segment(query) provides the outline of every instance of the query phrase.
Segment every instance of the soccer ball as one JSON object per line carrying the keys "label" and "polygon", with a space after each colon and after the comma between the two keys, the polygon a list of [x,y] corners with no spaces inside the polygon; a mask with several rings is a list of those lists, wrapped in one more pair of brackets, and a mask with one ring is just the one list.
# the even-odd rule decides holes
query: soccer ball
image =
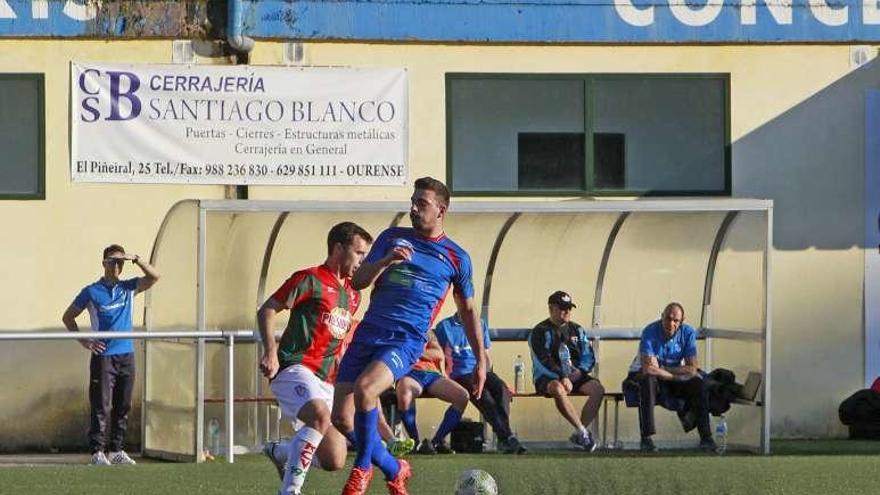
{"label": "soccer ball", "polygon": [[488,473],[484,471],[476,469],[472,469],[462,472],[457,481],[455,487],[455,495],[498,495],[498,490],[497,485],[493,477]]}

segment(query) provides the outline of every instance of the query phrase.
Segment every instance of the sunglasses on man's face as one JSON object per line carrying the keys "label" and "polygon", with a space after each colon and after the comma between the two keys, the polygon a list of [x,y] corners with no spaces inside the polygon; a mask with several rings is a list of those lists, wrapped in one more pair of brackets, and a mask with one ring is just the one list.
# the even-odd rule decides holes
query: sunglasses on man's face
{"label": "sunglasses on man's face", "polygon": [[104,260],[106,261],[105,262],[109,264],[115,264],[121,268],[124,264],[125,260],[121,258],[108,258]]}

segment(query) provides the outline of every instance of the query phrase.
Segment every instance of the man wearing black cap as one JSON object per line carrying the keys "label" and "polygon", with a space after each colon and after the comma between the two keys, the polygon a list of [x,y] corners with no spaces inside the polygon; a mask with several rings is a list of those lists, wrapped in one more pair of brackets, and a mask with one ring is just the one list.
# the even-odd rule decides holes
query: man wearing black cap
{"label": "man wearing black cap", "polygon": [[[536,325],[530,333],[528,338],[533,364],[533,381],[537,392],[553,398],[557,408],[562,415],[575,429],[569,440],[583,450],[591,452],[596,449],[596,444],[587,428],[595,418],[600,407],[604,393],[604,389],[600,382],[589,375],[595,364],[595,357],[584,328],[571,320],[571,310],[576,307],[568,293],[560,290],[551,294],[548,300],[549,318]],[[579,392],[589,396],[579,418],[569,396],[572,392]]]}

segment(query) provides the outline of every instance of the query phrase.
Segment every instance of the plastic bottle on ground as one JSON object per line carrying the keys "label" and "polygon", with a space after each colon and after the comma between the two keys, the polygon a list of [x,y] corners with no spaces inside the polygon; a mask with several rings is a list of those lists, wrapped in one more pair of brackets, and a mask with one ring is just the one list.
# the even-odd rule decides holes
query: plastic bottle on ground
{"label": "plastic bottle on ground", "polygon": [[727,445],[728,427],[725,415],[721,415],[718,419],[715,431],[715,437],[717,448],[717,453],[720,455],[726,452]]}

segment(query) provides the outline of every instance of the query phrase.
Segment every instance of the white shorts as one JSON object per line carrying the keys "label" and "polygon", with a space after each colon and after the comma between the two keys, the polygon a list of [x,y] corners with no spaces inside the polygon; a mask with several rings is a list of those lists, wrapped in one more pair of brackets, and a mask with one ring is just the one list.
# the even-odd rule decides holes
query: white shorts
{"label": "white shorts", "polygon": [[297,418],[301,408],[311,400],[322,400],[327,404],[328,408],[332,410],[334,391],[334,386],[320,379],[309,369],[299,364],[286,367],[280,371],[272,381],[270,387],[280,406],[282,414],[290,419],[294,424],[294,429],[298,429],[301,424]]}

